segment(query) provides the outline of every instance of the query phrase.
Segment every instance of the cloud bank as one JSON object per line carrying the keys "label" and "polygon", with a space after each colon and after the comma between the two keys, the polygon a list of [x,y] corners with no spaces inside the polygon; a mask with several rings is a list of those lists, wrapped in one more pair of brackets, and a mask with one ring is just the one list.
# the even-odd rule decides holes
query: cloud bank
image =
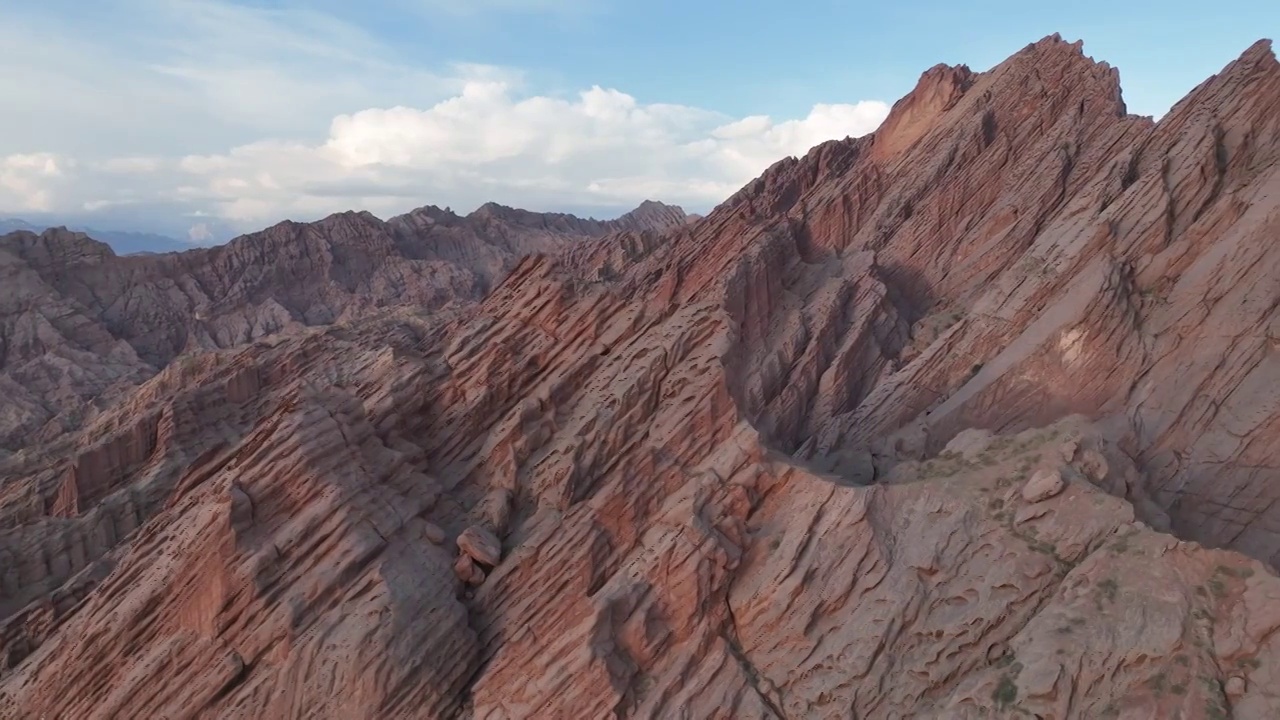
{"label": "cloud bank", "polygon": [[[164,3],[173,20],[167,42],[157,47],[96,43],[69,30],[65,42],[76,50],[58,60],[71,78],[112,73],[117,93],[130,100],[163,99],[154,116],[134,111],[130,126],[120,102],[96,109],[74,94],[43,101],[55,127],[0,127],[0,213],[119,214],[181,218],[182,227],[166,229],[197,242],[211,241],[219,227],[247,230],[287,218],[310,219],[344,209],[365,209],[384,216],[429,203],[466,210],[491,200],[534,209],[617,210],[651,198],[704,210],[728,196],[774,162],[826,140],[870,133],[889,112],[886,103],[817,104],[802,118],[731,117],[703,108],[639,101],[622,90],[595,86],[567,96],[539,94],[517,70],[470,64],[431,70],[397,65],[372,37],[323,15],[299,17],[206,0]],[[19,52],[0,59],[0,88],[20,99],[33,93]],[[36,17],[20,17],[17,33],[0,32],[0,41],[24,42],[22,30],[55,32]]]}

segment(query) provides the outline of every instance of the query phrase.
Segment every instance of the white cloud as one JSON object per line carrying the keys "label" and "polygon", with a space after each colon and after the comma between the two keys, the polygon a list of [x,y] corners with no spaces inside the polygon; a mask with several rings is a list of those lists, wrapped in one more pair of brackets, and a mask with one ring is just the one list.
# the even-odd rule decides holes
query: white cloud
{"label": "white cloud", "polygon": [[73,161],[48,153],[32,153],[28,154],[14,154],[0,158],[0,207],[10,208],[22,211],[44,212],[54,208],[57,190],[66,178],[66,171],[73,167]]}
{"label": "white cloud", "polygon": [[118,157],[104,160],[97,166],[106,173],[125,175],[153,173],[159,171],[164,165],[164,159],[153,157]]}
{"label": "white cloud", "polygon": [[428,103],[457,92],[462,82],[449,67],[438,73],[400,63],[392,52],[363,30],[320,13],[301,10],[268,10],[221,0],[120,0],[100,4],[66,0],[47,0],[5,8],[0,36],[0,94],[10,106],[38,111],[40,122],[30,122],[30,112],[0,114],[0,154],[41,150],[78,156],[101,155],[106,147],[119,156],[172,155],[190,152],[213,152],[260,138],[323,132],[329,120],[339,113],[397,102]]}
{"label": "white cloud", "polygon": [[581,204],[618,206],[652,197],[702,208],[722,200],[776,161],[788,155],[800,155],[821,141],[865,134],[874,129],[889,111],[883,102],[815,106],[806,118],[776,122],[766,116],[735,120],[701,109],[675,105],[641,104],[625,93],[593,86],[572,100],[538,96],[521,97],[506,82],[470,81],[458,95],[425,109],[399,107],[366,110],[334,118],[326,142],[315,144],[264,142],[242,146],[222,155],[184,157],[181,168],[202,181],[182,189],[186,199],[207,201],[225,217],[246,222],[269,220],[282,212],[309,215],[350,207],[394,212],[427,201],[467,208],[491,200],[534,207]]}
{"label": "white cloud", "polygon": [[[386,215],[427,203],[469,208],[490,200],[533,208],[631,205],[650,197],[702,209],[724,199],[778,159],[801,154],[824,140],[862,135],[874,129],[889,111],[883,102],[815,106],[806,118],[776,122],[763,115],[736,120],[706,110],[676,105],[642,104],[622,91],[592,87],[573,99],[519,95],[508,82],[480,80],[466,83],[459,94],[425,109],[401,107],[367,109],[333,118],[327,138],[315,143],[265,140],[241,145],[222,153],[186,156],[169,161],[134,157],[112,158],[82,169],[76,189],[88,195],[78,201],[88,211],[115,204],[147,202],[184,207],[248,229],[289,217],[304,219],[354,207]],[[7,161],[3,187],[22,196],[20,207],[50,209],[54,202],[41,181],[61,176],[55,157],[33,155]],[[130,175],[128,184],[119,182],[122,172]]]}
{"label": "white cloud", "polygon": [[188,240],[195,244],[200,244],[209,242],[214,240],[214,234],[207,223],[197,223],[188,228]]}
{"label": "white cloud", "polygon": [[[41,122],[31,124],[29,113],[0,114],[0,212],[103,213],[124,223],[164,216],[167,226],[136,227],[205,242],[233,228],[246,231],[285,218],[308,219],[344,209],[367,209],[384,216],[429,203],[466,209],[490,200],[536,209],[601,208],[602,214],[650,197],[702,210],[727,197],[773,162],[826,140],[873,130],[889,110],[883,102],[815,106],[803,119],[733,118],[701,107],[640,102],[622,90],[595,86],[571,96],[538,94],[518,70],[466,62],[429,69],[405,64],[367,32],[317,11],[257,9],[220,0],[116,0],[125,10],[86,6],[72,15],[41,14],[42,3],[27,5],[7,15],[0,32],[0,91],[15,107],[40,108]],[[583,7],[581,0],[475,0],[458,12],[509,9],[554,13]],[[445,0],[401,0],[440,10]],[[101,25],[124,11],[131,22]]]}

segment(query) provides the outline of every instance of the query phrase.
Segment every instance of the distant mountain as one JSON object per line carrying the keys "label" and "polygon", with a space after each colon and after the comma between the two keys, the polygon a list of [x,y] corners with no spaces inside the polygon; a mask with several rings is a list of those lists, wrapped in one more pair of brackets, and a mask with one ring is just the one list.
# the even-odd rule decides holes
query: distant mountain
{"label": "distant mountain", "polygon": [[6,401],[0,409],[0,450],[26,442],[67,419],[74,425],[83,414],[83,402],[107,396],[109,388],[122,381],[140,383],[183,351],[233,347],[288,329],[327,324],[389,308],[406,307],[429,311],[478,300],[526,255],[551,253],[610,236],[631,240],[687,223],[681,208],[649,202],[619,220],[599,221],[561,213],[537,213],[490,203],[465,216],[431,205],[384,221],[367,212],[343,212],[309,224],[287,221],[210,248],[188,248],[185,252],[122,257],[101,235],[54,228],[37,233],[23,228],[0,236],[0,394]]}
{"label": "distant mountain", "polygon": [[[152,233],[102,230],[81,226],[65,226],[70,230],[83,233],[108,244],[117,255],[127,255],[178,252],[192,249],[192,244],[170,237]],[[0,219],[0,235],[18,231],[25,231],[39,233],[48,228],[63,226],[58,224],[36,225],[21,219]]]}

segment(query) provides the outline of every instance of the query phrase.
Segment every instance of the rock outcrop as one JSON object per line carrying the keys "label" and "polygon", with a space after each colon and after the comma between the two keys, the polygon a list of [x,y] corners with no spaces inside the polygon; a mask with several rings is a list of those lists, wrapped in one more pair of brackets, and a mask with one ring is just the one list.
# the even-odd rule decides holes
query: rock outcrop
{"label": "rock outcrop", "polygon": [[[827,143],[775,166],[705,218],[661,233],[635,229],[520,259],[479,303],[440,314],[390,307],[348,318],[316,313],[297,331],[190,357],[111,399],[76,432],[49,432],[0,462],[0,717],[330,718],[805,717],[1273,718],[1280,714],[1280,443],[1280,245],[1280,64],[1264,41],[1198,88],[1159,122],[1126,115],[1116,72],[1055,35],[1029,46],[989,72],[934,67],[873,136]],[[343,297],[378,296],[373,250],[345,248]],[[110,332],[75,349],[147,357],[147,344]],[[411,223],[447,222],[427,210]]]}

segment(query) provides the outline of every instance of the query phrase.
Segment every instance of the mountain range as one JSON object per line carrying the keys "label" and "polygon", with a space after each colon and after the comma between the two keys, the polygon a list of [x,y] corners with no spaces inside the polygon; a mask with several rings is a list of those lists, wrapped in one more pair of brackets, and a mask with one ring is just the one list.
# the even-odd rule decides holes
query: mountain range
{"label": "mountain range", "polygon": [[1056,35],[1034,42],[989,71],[932,66],[873,135],[830,141],[775,165],[702,219],[653,202],[612,223],[487,205],[464,217],[431,206],[385,221],[353,211],[308,224],[284,223],[216,248],[126,258],[84,235],[59,229],[0,238],[0,717],[234,718],[908,718],[1271,718],[1280,716],[1280,86],[1280,67],[1269,41],[1259,41],[1158,120],[1127,114],[1117,70]]}
{"label": "mountain range", "polygon": [[[71,225],[69,229],[89,235],[111,246],[115,253],[123,255],[154,253],[179,252],[190,249],[194,245],[167,236],[146,232],[98,230],[88,227]],[[47,228],[19,219],[0,219],[0,235],[22,231],[38,233]]]}

